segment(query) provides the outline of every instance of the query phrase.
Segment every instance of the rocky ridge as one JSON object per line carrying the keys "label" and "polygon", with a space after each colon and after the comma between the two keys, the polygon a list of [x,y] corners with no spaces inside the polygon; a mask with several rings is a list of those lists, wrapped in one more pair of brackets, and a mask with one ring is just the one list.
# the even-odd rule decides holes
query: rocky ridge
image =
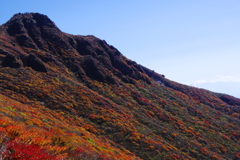
{"label": "rocky ridge", "polygon": [[[37,13],[14,14],[9,21],[0,26],[0,82],[1,108],[0,113],[4,119],[0,119],[0,126],[6,128],[19,125],[24,126],[21,133],[13,134],[11,130],[0,131],[8,137],[5,141],[10,140],[18,145],[23,144],[28,145],[34,143],[47,151],[50,156],[66,159],[92,158],[127,159],[135,158],[148,159],[237,159],[239,155],[240,121],[240,100],[229,95],[217,93],[180,84],[169,79],[127,58],[114,47],[110,45],[105,41],[93,36],[87,36],[73,35],[62,32],[47,16]],[[46,134],[52,130],[51,136],[45,137],[47,141],[45,145],[39,142],[24,139],[25,129],[33,126],[39,129],[36,134]],[[66,147],[60,151],[50,151],[49,147]],[[52,114],[62,119],[62,126],[58,123],[58,119],[53,119]],[[32,113],[33,109],[38,109],[37,120]],[[69,142],[62,137],[72,133]],[[78,143],[70,143],[72,138],[79,139]],[[115,152],[106,151],[107,148]],[[61,137],[57,140],[54,136]],[[9,157],[16,155],[12,153]],[[15,152],[19,153],[15,147]],[[27,110],[23,108],[32,108]],[[69,124],[71,127],[66,128]]]}

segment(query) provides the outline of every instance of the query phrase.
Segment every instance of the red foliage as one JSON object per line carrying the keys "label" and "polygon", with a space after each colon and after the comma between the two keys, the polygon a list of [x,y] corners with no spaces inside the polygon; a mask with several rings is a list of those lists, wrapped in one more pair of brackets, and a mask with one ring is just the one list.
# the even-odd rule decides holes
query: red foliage
{"label": "red foliage", "polygon": [[55,157],[49,154],[43,149],[36,145],[28,144],[24,144],[11,141],[6,144],[6,150],[4,154],[7,157],[13,160],[52,160],[56,159]]}
{"label": "red foliage", "polygon": [[[0,27],[0,51],[0,61],[5,57],[6,53],[13,54],[20,63],[20,68],[3,67],[0,64],[0,150],[8,140],[14,140],[6,144],[6,150],[2,151],[7,159],[62,159],[66,158],[73,159],[136,159],[140,158],[148,160],[150,156],[156,159],[205,159],[206,157],[214,159],[232,159],[235,155],[236,159],[240,157],[239,153],[233,154],[240,149],[239,143],[240,137],[239,124],[237,120],[240,116],[239,110],[240,100],[232,97],[184,85],[171,81],[156,73],[126,58],[112,46],[93,36],[76,36],[60,32],[60,30],[43,26],[47,32],[41,33],[43,30],[37,25],[33,28],[27,18],[42,16],[29,14],[23,15],[19,14],[16,23],[23,27],[28,26],[34,30],[20,28],[26,38],[31,36],[34,40],[23,46],[19,43],[17,37],[8,35],[9,31],[4,30],[10,26]],[[24,64],[28,54],[32,54],[47,67],[48,73],[40,72]],[[36,39],[45,43],[41,45],[35,43]],[[14,22],[14,18],[4,25],[8,25]],[[33,37],[39,32],[38,37]],[[39,46],[33,48],[28,46]]]}

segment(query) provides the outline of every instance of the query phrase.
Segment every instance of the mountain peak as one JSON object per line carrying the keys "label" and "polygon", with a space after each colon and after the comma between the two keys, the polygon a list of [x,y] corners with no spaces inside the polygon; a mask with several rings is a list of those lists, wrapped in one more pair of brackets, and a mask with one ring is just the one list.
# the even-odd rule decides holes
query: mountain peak
{"label": "mountain peak", "polygon": [[0,134],[0,142],[5,141],[0,146],[4,149],[5,157],[12,159],[18,159],[20,155],[26,159],[42,155],[39,159],[150,159],[239,159],[240,141],[240,99],[226,95],[214,93],[209,91],[192,87],[174,82],[155,72],[127,58],[116,49],[105,41],[93,36],[84,36],[67,34],[58,29],[56,25],[47,16],[37,13],[15,14],[6,24],[0,26]]}
{"label": "mountain peak", "polygon": [[14,21],[23,20],[30,19],[35,20],[37,24],[42,25],[46,25],[50,26],[54,25],[55,26],[54,22],[50,20],[50,18],[46,15],[38,13],[32,12],[30,13],[18,13],[13,16],[10,20],[10,21]]}
{"label": "mountain peak", "polygon": [[[14,51],[18,50],[17,55],[9,56],[5,58],[16,56],[11,63],[15,64],[17,62],[22,63],[25,67],[27,57],[31,54],[35,56],[41,66],[38,68],[43,68],[44,72],[48,70],[44,68],[54,68],[53,64],[57,65],[60,68],[66,68],[72,71],[80,77],[86,77],[103,82],[113,83],[115,84],[120,83],[118,79],[114,78],[114,76],[118,77],[122,82],[135,84],[137,80],[143,80],[150,84],[153,78],[154,80],[163,78],[162,76],[128,59],[120,53],[117,49],[110,45],[108,45],[106,41],[98,39],[94,36],[77,36],[64,33],[45,15],[37,13],[27,13],[23,14],[19,13],[13,16],[4,26],[7,37],[11,36],[12,43],[15,44]],[[6,56],[6,50],[13,50],[13,47],[3,49]],[[10,66],[15,66],[11,64]]]}
{"label": "mountain peak", "polygon": [[19,13],[17,14],[16,14],[6,23],[4,25],[7,29],[8,33],[12,36],[23,33],[27,30],[31,29],[33,27],[37,27],[44,28],[42,27],[49,28],[57,28],[57,27],[54,22],[49,19],[48,16],[38,13]]}

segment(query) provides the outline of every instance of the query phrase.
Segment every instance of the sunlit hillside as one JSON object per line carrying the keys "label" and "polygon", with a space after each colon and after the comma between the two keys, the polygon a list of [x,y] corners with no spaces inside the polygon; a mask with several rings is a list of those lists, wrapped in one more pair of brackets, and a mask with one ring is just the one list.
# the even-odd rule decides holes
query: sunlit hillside
{"label": "sunlit hillside", "polygon": [[180,84],[129,59],[114,47],[94,36],[87,36],[73,35],[62,32],[47,16],[37,13],[15,14],[9,21],[0,26],[0,137],[0,159],[73,159],[101,160],[120,159],[130,160],[143,159],[149,160],[170,159],[213,159],[217,160],[230,159],[240,159],[240,99],[230,96]]}

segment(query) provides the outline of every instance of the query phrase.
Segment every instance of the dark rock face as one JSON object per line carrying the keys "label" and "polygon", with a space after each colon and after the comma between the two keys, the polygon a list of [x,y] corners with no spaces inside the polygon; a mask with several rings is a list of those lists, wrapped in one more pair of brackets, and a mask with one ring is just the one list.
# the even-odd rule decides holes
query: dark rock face
{"label": "dark rock face", "polygon": [[37,47],[33,41],[31,37],[30,37],[26,34],[18,34],[20,35],[16,35],[17,42],[21,45],[25,47],[32,48],[33,49],[37,49]]}
{"label": "dark rock face", "polygon": [[38,13],[33,13],[33,20],[34,18],[39,25],[43,25],[49,27],[56,27],[56,26],[53,21],[51,21],[48,17],[48,16]]}
{"label": "dark rock face", "polygon": [[[156,159],[171,159],[176,157],[160,157],[171,151],[171,156],[177,153],[189,153],[199,159],[209,159],[213,153],[223,153],[223,158],[233,159],[233,156],[229,156],[236,148],[240,135],[238,131],[239,123],[240,103],[240,99],[226,95],[218,94],[176,83],[167,79],[162,75],[155,72],[128,59],[112,46],[105,41],[92,36],[75,36],[60,31],[48,17],[37,13],[29,13],[25,14],[17,14],[6,23],[0,26],[0,93],[21,100],[24,105],[38,106],[39,102],[44,109],[43,113],[47,113],[45,107],[51,109],[51,118],[55,110],[59,118],[61,111],[69,113],[60,116],[67,119],[67,125],[73,120],[74,126],[83,127],[85,122],[91,124],[93,128],[87,131],[96,133],[104,142],[111,142],[111,146],[119,146],[124,147],[141,156],[142,159],[150,159],[149,154]],[[209,155],[200,156],[196,151],[201,151],[202,147],[206,145],[206,141],[212,149]],[[226,147],[235,146],[224,153],[219,149],[221,142]],[[214,142],[208,139],[218,135]],[[222,141],[223,135],[228,135],[226,141]],[[111,141],[102,139],[102,136],[108,137]],[[185,156],[177,159],[187,159]],[[84,134],[75,134],[80,136]],[[76,132],[75,128],[72,132]]]}
{"label": "dark rock face", "polygon": [[3,59],[2,64],[2,66],[7,67],[15,68],[19,68],[23,65],[22,64],[21,60],[14,56],[15,55],[7,54],[7,56]]}
{"label": "dark rock face", "polygon": [[81,37],[77,37],[76,40],[77,44],[77,48],[76,48],[78,52],[82,55],[90,55],[94,57],[96,57],[96,52],[95,54],[94,48],[90,42],[86,40],[82,37],[80,38]]}
{"label": "dark rock face", "polygon": [[30,67],[35,70],[38,71],[43,72],[47,72],[47,69],[44,63],[38,58],[34,55],[30,54],[30,55],[26,57],[24,61],[24,65]]}
{"label": "dark rock face", "polygon": [[87,76],[94,79],[99,81],[104,82],[106,78],[105,70],[99,65],[96,59],[95,59],[91,56],[86,56],[86,57],[82,65],[83,70],[84,69]]}
{"label": "dark rock face", "polygon": [[[74,73],[78,78],[82,79],[86,77],[99,81],[113,84],[117,84],[121,81],[124,83],[130,83],[134,84],[138,80],[142,80],[150,84],[151,84],[152,78],[150,74],[146,73],[145,68],[123,56],[117,49],[110,45],[106,41],[98,39],[94,36],[76,36],[64,33],[46,16],[38,13],[28,13],[24,14],[16,14],[2,27],[6,30],[6,34],[10,37],[14,44],[16,43],[17,57],[22,57],[22,61],[24,65],[30,67],[36,71],[47,72],[47,68],[46,65],[50,65],[48,70],[51,70],[51,67],[55,67],[63,69],[67,69]],[[5,63],[9,57],[4,61],[3,65],[9,65],[16,68],[22,66],[21,61],[16,58],[12,57],[11,62]],[[8,48],[3,48],[3,50],[8,50]],[[14,53],[11,50],[10,53]]]}
{"label": "dark rock face", "polygon": [[12,36],[13,36],[17,34],[21,34],[25,32],[24,29],[24,28],[23,24],[19,21],[9,21],[9,23],[7,23],[7,31],[11,37]]}

